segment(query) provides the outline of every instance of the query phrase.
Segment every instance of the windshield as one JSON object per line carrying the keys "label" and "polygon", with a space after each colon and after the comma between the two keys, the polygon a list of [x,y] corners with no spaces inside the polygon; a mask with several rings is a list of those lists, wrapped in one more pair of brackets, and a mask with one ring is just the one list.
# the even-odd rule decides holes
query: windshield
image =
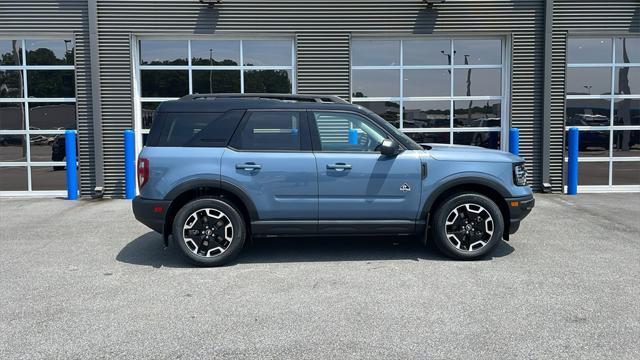
{"label": "windshield", "polygon": [[366,109],[367,113],[372,116],[379,120],[379,124],[399,139],[403,145],[404,145],[410,150],[425,150],[422,146],[417,143],[403,132],[398,129],[390,124],[385,120],[378,115],[371,111]]}

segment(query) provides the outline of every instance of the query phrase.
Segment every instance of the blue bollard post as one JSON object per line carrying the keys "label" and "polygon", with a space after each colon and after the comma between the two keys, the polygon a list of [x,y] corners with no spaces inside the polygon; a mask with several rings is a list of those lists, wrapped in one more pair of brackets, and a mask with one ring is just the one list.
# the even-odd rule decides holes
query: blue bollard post
{"label": "blue bollard post", "polygon": [[515,155],[519,155],[519,129],[517,128],[511,128],[509,134],[509,152]]}
{"label": "blue bollard post", "polygon": [[348,143],[351,144],[358,144],[358,133],[356,129],[351,128],[350,130],[349,128],[348,139]]}
{"label": "blue bollard post", "polygon": [[578,164],[579,142],[579,130],[576,128],[570,128],[568,134],[568,158],[567,181],[567,195],[577,195],[578,177]]}
{"label": "blue bollard post", "polygon": [[66,130],[65,133],[65,147],[66,169],[67,195],[68,200],[77,200],[78,198],[77,166],[76,151],[76,130]]}
{"label": "blue bollard post", "polygon": [[125,178],[125,199],[134,199],[136,192],[135,177],[136,179],[135,166],[135,151],[134,132],[131,130],[124,130],[124,152]]}

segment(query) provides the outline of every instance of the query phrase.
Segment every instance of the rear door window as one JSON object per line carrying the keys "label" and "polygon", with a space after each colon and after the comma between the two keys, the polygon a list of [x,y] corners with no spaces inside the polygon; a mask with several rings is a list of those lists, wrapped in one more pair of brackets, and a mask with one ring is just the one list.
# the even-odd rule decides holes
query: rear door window
{"label": "rear door window", "polygon": [[236,132],[230,144],[233,147],[240,150],[257,151],[275,151],[280,150],[285,151],[302,150],[302,142],[301,125],[302,113],[295,111],[253,111],[246,114],[246,119],[240,126]]}

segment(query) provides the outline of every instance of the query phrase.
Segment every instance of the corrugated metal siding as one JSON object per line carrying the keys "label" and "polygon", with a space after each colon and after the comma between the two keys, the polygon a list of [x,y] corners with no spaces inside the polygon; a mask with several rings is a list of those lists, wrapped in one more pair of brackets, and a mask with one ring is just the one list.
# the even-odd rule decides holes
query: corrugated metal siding
{"label": "corrugated metal siding", "polygon": [[[540,182],[540,125],[542,109],[542,45],[544,29],[544,0],[488,1],[451,0],[428,9],[422,1],[414,0],[397,1],[367,0],[307,2],[289,1],[224,0],[212,10],[194,0],[163,0],[99,1],[99,20],[104,129],[106,196],[122,196],[122,130],[132,127],[131,80],[129,34],[171,34],[175,35],[234,34],[261,35],[269,32],[297,36],[298,91],[302,93],[315,92],[348,96],[348,73],[345,55],[345,42],[349,33],[353,36],[364,34],[410,35],[415,34],[480,35],[484,34],[513,35],[512,61],[513,65],[512,90],[514,95],[511,100],[513,124],[521,128],[521,152],[530,163],[532,184],[537,188]],[[321,58],[323,52],[335,52],[340,58],[336,70],[328,70],[329,60]],[[339,74],[344,74],[344,79],[339,79]]]}
{"label": "corrugated metal siding", "polygon": [[94,186],[93,151],[90,74],[90,69],[87,4],[86,0],[38,1],[23,0],[21,1],[0,1],[0,34],[6,35],[21,34],[27,34],[31,36],[41,36],[56,33],[71,34],[75,41],[75,62],[78,134],[79,140],[79,159],[81,179],[81,194],[90,195]]}

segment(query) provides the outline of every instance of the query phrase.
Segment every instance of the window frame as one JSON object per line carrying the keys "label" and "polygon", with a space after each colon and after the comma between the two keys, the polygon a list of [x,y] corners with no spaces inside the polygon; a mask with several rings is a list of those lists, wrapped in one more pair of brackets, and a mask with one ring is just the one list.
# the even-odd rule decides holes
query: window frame
{"label": "window frame", "polygon": [[[237,152],[242,152],[249,153],[253,152],[264,153],[295,153],[312,152],[312,142],[309,128],[307,112],[303,109],[269,108],[270,109],[258,108],[248,108],[239,122],[233,133],[230,137],[226,147]],[[299,129],[300,147],[298,150],[274,149],[241,149],[236,146],[236,141],[244,129],[252,114],[261,112],[278,112],[299,113]]]}

